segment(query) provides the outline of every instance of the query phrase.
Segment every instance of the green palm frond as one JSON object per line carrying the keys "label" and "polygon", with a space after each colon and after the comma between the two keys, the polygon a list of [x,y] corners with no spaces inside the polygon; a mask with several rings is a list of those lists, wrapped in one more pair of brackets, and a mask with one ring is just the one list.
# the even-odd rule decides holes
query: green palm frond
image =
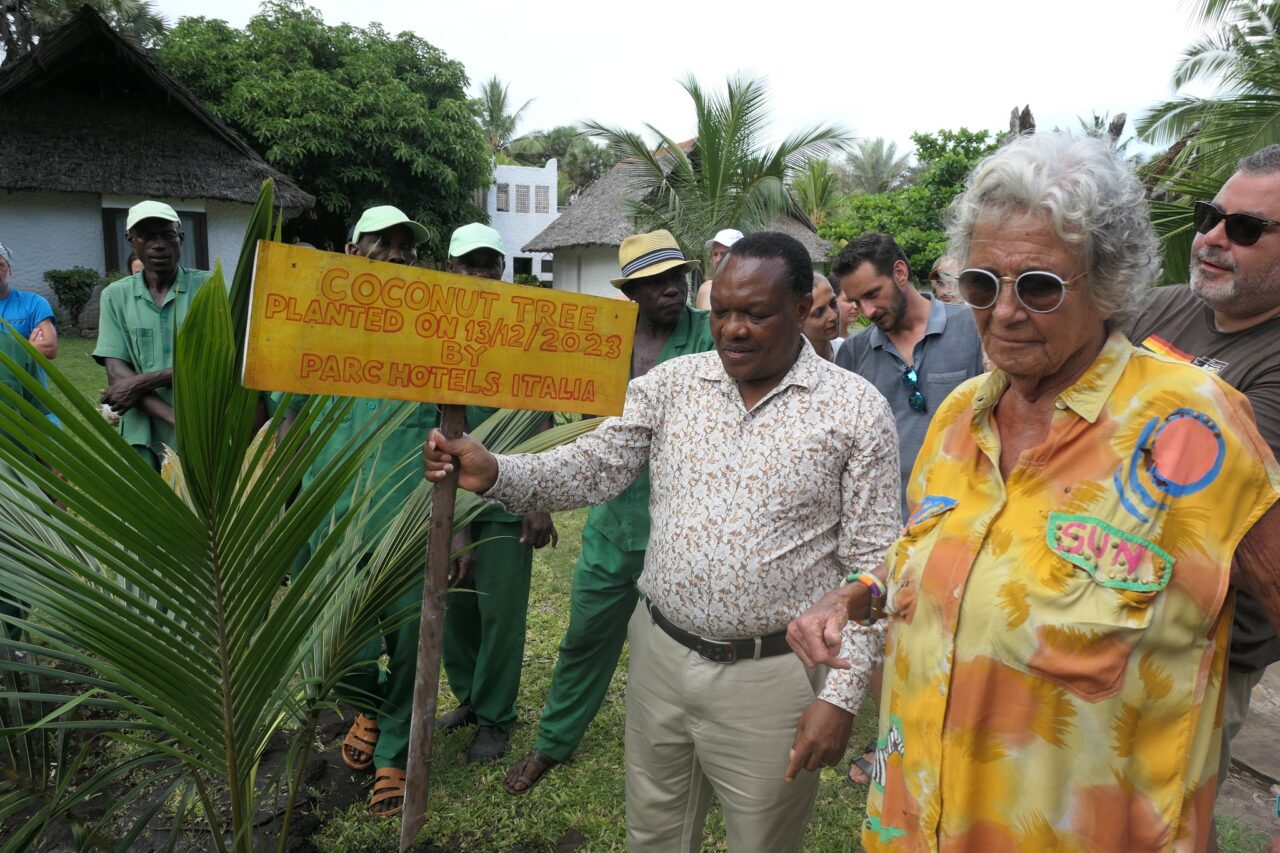
{"label": "green palm frond", "polygon": [[[268,745],[290,720],[304,722],[292,755],[300,770],[315,718],[364,645],[384,629],[374,617],[421,580],[431,488],[424,482],[402,508],[383,500],[392,477],[420,476],[420,451],[408,453],[379,478],[361,479],[360,472],[390,433],[412,413],[413,404],[388,404],[386,417],[359,431],[321,468],[317,461],[349,410],[350,402],[310,398],[281,442],[255,441],[251,430],[257,395],[239,385],[239,362],[255,243],[274,231],[269,183],[264,189],[229,293],[218,270],[199,292],[176,340],[174,390],[180,458],[180,495],[149,468],[51,363],[17,340],[46,371],[56,394],[18,368],[25,395],[0,385],[0,590],[31,606],[32,617],[8,620],[34,638],[30,644],[0,638],[4,752],[0,754],[0,813],[25,815],[23,829],[37,835],[52,818],[70,816],[86,797],[143,768],[147,782],[111,795],[142,797],[158,785],[188,806],[200,800],[214,846],[250,850],[258,765]],[[543,414],[503,411],[481,428],[495,449],[549,446],[591,426],[578,424],[528,437]],[[130,747],[134,764],[109,762],[91,773],[74,760],[98,736]],[[70,758],[58,778],[39,777],[31,756],[55,748]],[[481,508],[480,500],[463,497],[455,524],[467,523]],[[311,557],[290,577],[293,563],[315,535]],[[71,697],[41,687],[56,680],[71,684]],[[286,398],[267,430],[274,436],[289,402]],[[117,828],[105,821],[85,830],[113,836]],[[332,510],[349,493],[351,509],[334,519]],[[43,407],[61,419],[62,428],[50,431]],[[0,350],[0,367],[15,370],[17,363]],[[296,498],[304,473],[316,468]]]}
{"label": "green palm frond", "polygon": [[728,79],[724,92],[708,93],[692,76],[681,82],[693,105],[697,134],[692,146],[681,147],[678,141],[649,124],[650,141],[632,132],[594,122],[583,123],[584,129],[607,143],[631,178],[633,189],[625,204],[628,215],[639,230],[668,229],[691,258],[702,254],[704,241],[718,230],[731,227],[747,231],[760,230],[790,211],[792,201],[785,185],[812,161],[825,159],[849,143],[845,130],[829,124],[791,132],[780,145],[769,147],[763,140],[770,124],[768,92],[763,81],[738,77]]}

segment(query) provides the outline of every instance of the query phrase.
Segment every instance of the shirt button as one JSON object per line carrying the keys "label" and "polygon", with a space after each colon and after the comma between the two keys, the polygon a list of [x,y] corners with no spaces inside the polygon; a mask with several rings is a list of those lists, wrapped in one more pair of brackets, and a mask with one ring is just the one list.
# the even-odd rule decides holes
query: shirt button
{"label": "shirt button", "polygon": [[953,597],[960,600],[962,593],[962,586],[956,586],[953,591]]}
{"label": "shirt button", "polygon": [[1055,403],[1055,408],[1062,410],[1066,410],[1066,404],[1061,400],[1057,400]]}
{"label": "shirt button", "polygon": [[938,684],[938,690],[939,694],[945,696],[947,692],[947,686],[945,682],[943,682]]}
{"label": "shirt button", "polygon": [[367,401],[367,409],[371,411],[377,409],[377,402],[373,400]]}
{"label": "shirt button", "polygon": [[164,353],[169,353],[170,351],[170,347],[166,345],[163,349]]}

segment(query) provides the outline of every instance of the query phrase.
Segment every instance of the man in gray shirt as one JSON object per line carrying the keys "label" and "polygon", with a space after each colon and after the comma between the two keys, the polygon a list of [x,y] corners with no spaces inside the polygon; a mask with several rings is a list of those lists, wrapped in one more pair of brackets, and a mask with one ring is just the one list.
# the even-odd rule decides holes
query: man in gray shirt
{"label": "man in gray shirt", "polygon": [[907,518],[905,489],[933,412],[945,397],[966,379],[984,372],[980,339],[969,307],[963,304],[949,304],[919,292],[911,285],[908,259],[892,237],[883,233],[868,232],[852,240],[838,255],[830,279],[873,324],[845,341],[836,354],[835,363],[864,377],[889,401],[898,429],[902,484],[903,518]]}

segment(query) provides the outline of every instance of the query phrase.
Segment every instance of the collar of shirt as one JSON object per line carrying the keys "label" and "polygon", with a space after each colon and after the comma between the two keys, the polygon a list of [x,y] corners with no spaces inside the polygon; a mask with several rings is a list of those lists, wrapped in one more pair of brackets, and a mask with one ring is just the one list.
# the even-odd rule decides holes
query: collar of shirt
{"label": "collar of shirt", "polygon": [[[943,334],[947,324],[947,314],[944,303],[927,294],[919,294],[930,301],[930,311],[922,341],[931,336]],[[891,342],[878,326],[872,325],[870,335],[870,343],[872,348],[882,348]]]}
{"label": "collar of shirt", "polygon": [[[1070,409],[1091,424],[1095,423],[1102,410],[1118,383],[1131,356],[1133,349],[1121,331],[1112,331],[1095,361],[1079,379],[1057,397],[1055,406],[1060,409]],[[987,417],[1010,384],[1009,377],[1003,370],[997,368],[988,374],[973,399],[974,424]]]}
{"label": "collar of shirt", "polygon": [[[799,355],[791,367],[774,388],[762,397],[752,410],[758,409],[774,397],[793,386],[811,390],[815,388],[819,381],[819,365],[825,363],[816,353],[811,344],[802,336]],[[741,395],[738,390],[737,381],[730,377],[724,369],[723,363],[718,357],[715,361],[700,369],[697,374],[700,379],[719,383],[722,393],[730,394],[742,405]]]}
{"label": "collar of shirt", "polygon": [[[169,304],[176,298],[178,293],[184,293],[187,289],[188,272],[186,268],[179,266],[173,283],[166,293],[161,309]],[[154,304],[154,300],[145,281],[145,271],[140,271],[132,276],[132,286],[133,294],[136,299],[144,299]]]}

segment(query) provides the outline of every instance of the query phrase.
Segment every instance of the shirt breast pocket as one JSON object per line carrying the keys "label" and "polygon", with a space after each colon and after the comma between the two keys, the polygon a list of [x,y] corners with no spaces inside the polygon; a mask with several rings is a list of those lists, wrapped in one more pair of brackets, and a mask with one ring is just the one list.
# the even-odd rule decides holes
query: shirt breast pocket
{"label": "shirt breast pocket", "polygon": [[968,378],[969,374],[964,370],[941,373],[930,373],[925,375],[925,388],[927,396],[931,401],[935,400],[939,404],[954,390]]}
{"label": "shirt breast pocket", "polygon": [[133,368],[138,372],[149,372],[154,361],[155,339],[155,330],[148,328],[131,328],[129,332],[131,347],[134,354]]}
{"label": "shirt breast pocket", "polygon": [[1043,546],[1032,545],[1030,572],[1009,582],[1020,587],[1013,596],[1022,596],[1022,622],[1010,631],[1005,619],[992,620],[992,641],[1004,663],[1058,684],[1088,702],[1112,697],[1122,688],[1131,653],[1151,623],[1160,592],[1169,584],[1174,559],[1150,540],[1091,516],[1051,513]]}
{"label": "shirt breast pocket", "polygon": [[886,557],[886,615],[890,621],[912,622],[921,576],[940,535],[945,520],[957,504],[956,500],[945,496],[927,495],[913,510],[900,537],[889,550]]}

